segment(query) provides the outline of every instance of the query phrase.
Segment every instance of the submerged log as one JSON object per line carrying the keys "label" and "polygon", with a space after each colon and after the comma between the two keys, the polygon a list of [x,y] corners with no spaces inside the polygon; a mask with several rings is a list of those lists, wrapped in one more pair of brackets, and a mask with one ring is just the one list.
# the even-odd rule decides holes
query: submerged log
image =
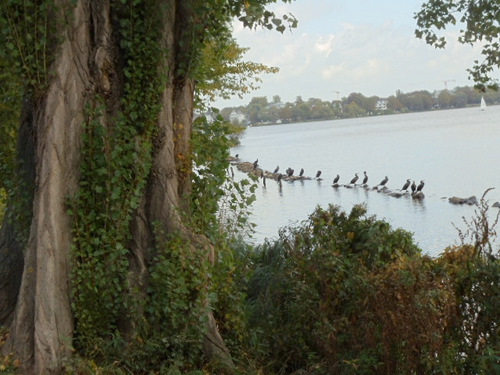
{"label": "submerged log", "polygon": [[478,203],[477,198],[474,196],[472,196],[468,198],[462,198],[454,196],[454,197],[449,198],[448,200],[451,204],[460,205],[466,204],[469,205],[477,205]]}
{"label": "submerged log", "polygon": [[289,181],[293,182],[299,180],[311,180],[311,177],[303,176],[289,176],[285,174],[275,173],[268,171],[262,169],[258,167],[256,169],[252,163],[248,162],[235,162],[234,165],[236,165],[237,169],[243,172],[254,176],[259,178],[264,177],[268,179],[272,179],[278,181],[281,175],[281,180],[285,181]]}
{"label": "submerged log", "polygon": [[404,193],[396,191],[389,191],[391,192],[387,192],[387,196],[388,195],[392,197],[399,198],[403,196],[404,194]]}

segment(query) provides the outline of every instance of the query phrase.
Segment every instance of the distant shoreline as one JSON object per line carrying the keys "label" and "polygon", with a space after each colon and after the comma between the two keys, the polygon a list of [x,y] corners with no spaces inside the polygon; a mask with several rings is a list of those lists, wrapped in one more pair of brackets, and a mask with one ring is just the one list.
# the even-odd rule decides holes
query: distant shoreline
{"label": "distant shoreline", "polygon": [[[417,113],[422,113],[440,111],[449,111],[462,109],[469,108],[480,108],[480,105],[472,104],[465,107],[455,108],[434,108],[429,110],[417,111],[413,111],[390,113],[382,113],[378,114],[361,116],[357,117],[334,118],[326,119],[312,119],[300,121],[291,122],[271,123],[260,123],[248,125],[247,127],[254,127],[275,126],[295,124],[302,123],[319,122],[330,121],[345,120],[363,118],[379,117],[383,116],[402,115]],[[500,103],[489,104],[489,107],[494,107],[500,105]]]}
{"label": "distant shoreline", "polygon": [[323,100],[315,98],[304,100],[299,95],[294,102],[282,102],[279,96],[273,97],[273,101],[269,102],[267,97],[255,97],[245,106],[223,108],[220,113],[225,120],[237,126],[261,126],[300,123],[307,123],[313,121],[319,121],[380,116],[395,114],[414,113],[473,107],[479,107],[483,98],[487,106],[500,105],[500,91],[488,90],[482,93],[471,87],[464,87],[457,87],[452,90],[444,90],[431,92],[423,90],[406,93],[398,91],[394,95],[384,98],[376,96],[367,97],[360,93],[352,93],[348,96],[335,100]]}

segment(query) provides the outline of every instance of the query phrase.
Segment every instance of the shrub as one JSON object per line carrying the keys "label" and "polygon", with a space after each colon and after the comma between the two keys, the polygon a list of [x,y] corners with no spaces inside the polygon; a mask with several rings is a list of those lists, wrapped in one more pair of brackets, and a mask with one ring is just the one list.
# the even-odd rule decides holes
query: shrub
{"label": "shrub", "polygon": [[402,374],[427,372],[429,359],[442,349],[443,325],[449,318],[453,297],[449,289],[436,276],[433,260],[424,256],[413,242],[411,234],[399,229],[394,230],[385,222],[367,216],[363,206],[355,206],[349,215],[331,205],[326,209],[318,208],[301,227],[281,230],[279,240],[262,244],[255,257],[255,269],[248,286],[249,325],[259,333],[259,352],[267,353],[261,358],[262,365],[268,366],[275,373],[292,373],[299,370],[311,374]]}

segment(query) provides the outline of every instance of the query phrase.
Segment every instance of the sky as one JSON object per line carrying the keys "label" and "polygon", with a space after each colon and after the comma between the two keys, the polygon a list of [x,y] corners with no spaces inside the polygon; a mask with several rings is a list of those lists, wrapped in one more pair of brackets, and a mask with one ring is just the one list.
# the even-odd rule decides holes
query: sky
{"label": "sky", "polygon": [[435,48],[416,38],[414,32],[416,25],[414,14],[419,10],[423,0],[296,0],[290,4],[278,3],[269,8],[279,15],[291,13],[298,19],[298,27],[291,31],[287,30],[282,34],[274,30],[247,30],[236,21],[233,25],[235,38],[240,46],[250,48],[243,59],[280,68],[278,74],[263,74],[259,90],[252,91],[241,99],[237,97],[230,100],[218,100],[213,104],[219,108],[247,105],[253,97],[266,96],[270,102],[278,94],[283,102],[294,102],[299,95],[303,99],[316,98],[327,101],[345,97],[354,92],[369,96],[389,97],[399,90],[406,93],[418,90],[434,91],[459,86],[473,86],[473,82],[469,80],[466,69],[472,67],[474,60],[480,59],[480,48],[458,44],[457,40],[459,28],[444,31],[449,43],[444,50]]}

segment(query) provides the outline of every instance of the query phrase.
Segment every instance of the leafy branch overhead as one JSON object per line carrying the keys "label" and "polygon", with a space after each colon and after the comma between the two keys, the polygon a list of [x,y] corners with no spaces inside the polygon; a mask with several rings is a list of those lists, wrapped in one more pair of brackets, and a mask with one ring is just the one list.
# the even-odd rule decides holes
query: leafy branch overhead
{"label": "leafy branch overhead", "polygon": [[270,67],[263,64],[242,60],[244,54],[247,52],[248,48],[240,47],[233,38],[230,37],[224,40],[211,40],[205,44],[202,58],[203,62],[200,66],[197,72],[198,83],[196,87],[200,103],[207,99],[213,102],[217,96],[226,99],[236,95],[241,98],[250,91],[258,89],[258,85],[262,80],[259,75],[262,73],[276,73],[280,70],[276,67]]}
{"label": "leafy branch overhead", "polygon": [[[287,26],[290,29],[297,27],[298,21],[292,14],[284,15],[280,18],[273,12],[265,8],[271,3],[277,3],[279,0],[273,0],[269,1],[263,0],[247,0],[243,1],[237,0],[230,0],[229,4],[232,14],[238,17],[245,27],[252,28],[262,27],[270,30],[274,29],[282,33],[286,30]],[[281,0],[285,3],[290,3],[294,0]]]}
{"label": "leafy branch overhead", "polygon": [[[240,97],[259,88],[258,84],[262,82],[259,75],[263,73],[277,73],[279,69],[262,64],[243,60],[243,56],[248,49],[239,46],[231,34],[230,28],[218,28],[218,32],[205,36],[200,61],[195,72],[195,76],[197,84],[196,88],[199,104],[205,100],[212,101],[218,96],[226,100],[235,95]],[[226,6],[223,10],[225,15],[224,19],[237,18],[245,27],[253,29],[260,27],[271,30],[275,30],[282,33],[287,29],[297,28],[298,20],[290,14],[279,17],[273,12],[265,8],[268,4],[279,2],[275,0],[270,1],[256,0],[236,1],[232,0],[227,2]],[[206,25],[211,22],[204,17],[202,24]],[[281,0],[285,3],[291,3],[293,0]]]}
{"label": "leafy branch overhead", "polygon": [[498,81],[492,78],[492,73],[500,67],[500,3],[496,1],[487,1],[461,0],[457,1],[443,0],[433,0],[422,4],[421,10],[414,15],[417,22],[416,36],[437,48],[444,48],[447,42],[446,38],[438,33],[450,26],[461,25],[458,41],[463,44],[480,45],[482,49],[481,53],[483,60],[475,60],[472,68],[468,69],[470,76],[476,84],[476,87],[484,90],[486,86],[498,90]]}

